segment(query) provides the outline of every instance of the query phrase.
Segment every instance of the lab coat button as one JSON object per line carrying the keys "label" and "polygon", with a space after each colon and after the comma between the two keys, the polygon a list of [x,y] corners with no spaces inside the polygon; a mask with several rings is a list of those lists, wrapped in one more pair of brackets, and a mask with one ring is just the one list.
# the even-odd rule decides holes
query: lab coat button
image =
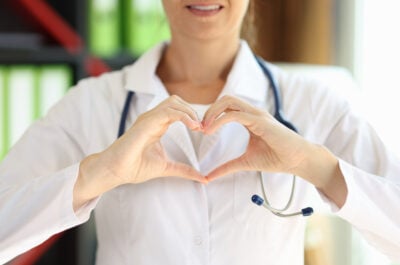
{"label": "lab coat button", "polygon": [[194,237],[194,244],[198,246],[202,245],[203,241],[201,237],[202,236],[198,236]]}

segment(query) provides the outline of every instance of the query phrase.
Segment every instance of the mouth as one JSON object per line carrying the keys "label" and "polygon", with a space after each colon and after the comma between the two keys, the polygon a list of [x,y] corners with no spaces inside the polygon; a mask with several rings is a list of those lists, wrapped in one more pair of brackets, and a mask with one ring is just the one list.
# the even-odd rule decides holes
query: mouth
{"label": "mouth", "polygon": [[187,5],[186,8],[191,12],[196,15],[201,16],[210,16],[215,14],[222,10],[224,8],[222,5],[216,4],[195,4],[191,5]]}

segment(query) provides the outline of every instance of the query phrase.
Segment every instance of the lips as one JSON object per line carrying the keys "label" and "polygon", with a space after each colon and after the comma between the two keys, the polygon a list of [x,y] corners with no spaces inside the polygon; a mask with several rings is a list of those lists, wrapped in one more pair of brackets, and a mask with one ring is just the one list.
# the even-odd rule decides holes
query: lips
{"label": "lips", "polygon": [[193,10],[204,11],[215,11],[219,10],[223,8],[221,5],[214,4],[212,5],[190,5],[186,7]]}
{"label": "lips", "polygon": [[224,6],[217,4],[194,4],[192,5],[188,5],[186,6],[189,11],[194,14],[200,16],[209,16],[213,15],[217,13],[224,8],[222,7]]}

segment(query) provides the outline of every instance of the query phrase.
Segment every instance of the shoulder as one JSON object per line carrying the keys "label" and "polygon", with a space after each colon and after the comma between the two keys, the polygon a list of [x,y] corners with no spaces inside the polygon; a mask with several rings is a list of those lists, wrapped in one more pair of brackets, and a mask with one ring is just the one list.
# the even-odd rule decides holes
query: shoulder
{"label": "shoulder", "polygon": [[113,96],[122,92],[126,90],[126,79],[128,72],[132,65],[128,65],[121,69],[105,73],[99,76],[95,77],[88,77],[80,80],[73,89],[82,93],[86,93],[103,94],[107,96]]}
{"label": "shoulder", "polygon": [[280,87],[283,99],[292,101],[297,98],[304,102],[307,102],[316,112],[325,106],[330,107],[346,108],[346,106],[356,104],[356,99],[358,96],[359,90],[350,72],[344,68],[331,65],[322,65],[287,63],[279,63],[275,64],[269,64]]}
{"label": "shoulder", "polygon": [[326,93],[335,93],[339,96],[347,96],[358,89],[350,72],[346,69],[342,67],[331,65],[301,64],[303,63],[277,63],[273,64],[269,64],[276,77],[279,84],[284,88],[302,87],[302,90],[312,90],[313,92]]}
{"label": "shoulder", "polygon": [[126,69],[131,66],[127,66],[120,70],[105,73],[97,77],[89,77],[82,79],[67,91],[66,95],[54,105],[46,116],[48,119],[55,120],[60,120],[60,117],[73,117],[73,119],[88,119],[100,114],[104,116],[108,113],[111,115],[115,113],[119,113],[125,99],[127,92],[124,83],[126,73]]}
{"label": "shoulder", "polygon": [[349,72],[343,68],[332,66],[297,64],[268,64],[279,86],[283,110],[289,119],[293,120],[303,135],[311,135],[310,137],[323,141],[335,127],[337,123],[349,115],[356,114],[358,115],[359,111],[357,106],[359,98],[358,93],[358,88]]}

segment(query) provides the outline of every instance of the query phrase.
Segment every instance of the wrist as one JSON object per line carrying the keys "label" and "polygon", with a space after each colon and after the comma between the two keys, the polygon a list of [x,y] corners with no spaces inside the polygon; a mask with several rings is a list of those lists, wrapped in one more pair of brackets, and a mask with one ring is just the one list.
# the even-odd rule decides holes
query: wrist
{"label": "wrist", "polygon": [[328,198],[334,202],[339,208],[344,204],[347,197],[347,186],[343,175],[339,166],[339,162],[336,156],[333,155],[328,149],[323,146],[314,144],[310,144],[308,148],[306,158],[295,174],[310,182]]}
{"label": "wrist", "polygon": [[115,180],[115,178],[107,177],[108,170],[104,167],[105,163],[101,163],[101,153],[90,155],[82,160],[79,166],[79,170],[78,174],[77,179],[74,186],[74,195],[73,193],[74,201],[74,210],[76,210],[92,199],[96,198],[119,185]]}
{"label": "wrist", "polygon": [[329,181],[330,176],[337,164],[337,159],[325,147],[320,145],[309,143],[304,150],[303,158],[302,161],[295,171],[294,174],[303,178],[318,188],[322,188],[326,186]]}

